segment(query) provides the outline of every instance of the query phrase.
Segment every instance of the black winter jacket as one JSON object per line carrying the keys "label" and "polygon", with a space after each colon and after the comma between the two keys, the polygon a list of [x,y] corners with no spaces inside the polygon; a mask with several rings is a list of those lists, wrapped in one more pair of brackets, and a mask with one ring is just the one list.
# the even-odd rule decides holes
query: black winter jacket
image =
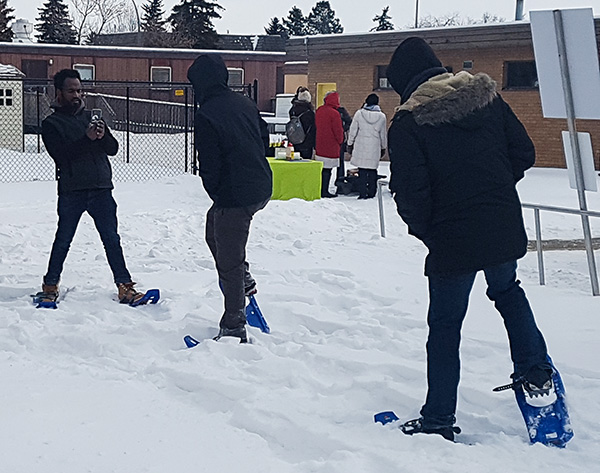
{"label": "black winter jacket", "polygon": [[46,148],[56,164],[58,177],[58,194],[80,190],[113,189],[111,166],[107,156],[117,155],[118,150],[118,142],[112,135],[106,125],[103,139],[91,141],[87,136],[86,131],[91,119],[89,111],[81,109],[74,114],[66,113],[58,108],[42,122],[42,137]]}
{"label": "black winter jacket", "polygon": [[188,78],[194,87],[196,100],[199,106],[195,116],[195,146],[198,152],[199,170],[204,187],[217,207],[244,207],[268,200],[272,193],[272,173],[265,155],[269,145],[267,125],[261,117],[256,105],[248,98],[230,90],[227,85],[228,72],[225,65],[218,55],[201,55],[188,70]]}
{"label": "black winter jacket", "polygon": [[521,206],[515,185],[524,175],[524,171],[534,164],[535,150],[526,130],[510,108],[496,92],[494,80],[484,74],[471,75],[465,72],[455,75],[441,74],[422,84],[396,113],[389,131],[389,148],[391,164],[390,188],[394,195],[398,211],[409,227],[409,232],[423,241],[430,251],[425,264],[425,275],[434,275],[475,271],[520,258],[526,253],[527,239],[523,224]]}
{"label": "black winter jacket", "polygon": [[316,135],[315,115],[314,108],[310,102],[294,99],[292,102],[292,106],[289,111],[290,118],[295,117],[299,117],[305,132],[305,139],[302,143],[294,145],[294,149],[300,152],[303,158],[311,159],[315,147]]}

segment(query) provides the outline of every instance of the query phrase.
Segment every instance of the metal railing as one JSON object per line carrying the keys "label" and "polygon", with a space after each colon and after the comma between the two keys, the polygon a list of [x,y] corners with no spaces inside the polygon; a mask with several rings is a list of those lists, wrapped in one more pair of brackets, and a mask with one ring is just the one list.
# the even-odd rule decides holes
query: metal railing
{"label": "metal railing", "polygon": [[[541,221],[540,212],[544,211],[576,215],[583,217],[600,217],[600,212],[594,211],[574,209],[561,207],[545,205],[522,203],[522,207],[528,209],[532,209],[534,213],[535,230],[536,240],[535,238],[538,264],[539,282],[540,285],[545,285],[545,269],[543,255],[543,247]],[[592,294],[596,296],[600,295],[598,289],[598,277],[596,269],[592,243],[590,234],[590,240],[586,238],[585,245],[588,252],[588,265]],[[378,180],[378,192],[377,192],[379,212],[380,232],[381,236],[385,239],[385,224],[382,191],[383,186],[389,186],[389,180]]]}
{"label": "metal railing", "polygon": [[[110,158],[114,180],[119,181],[131,181],[161,178],[192,172],[196,170],[193,127],[195,107],[193,89],[189,83],[169,83],[114,81],[83,81],[85,107],[101,109],[103,117],[119,144],[119,154]],[[0,182],[15,182],[56,179],[55,166],[41,139],[41,123],[52,111],[51,105],[55,97],[53,81],[46,79],[1,79],[0,84]],[[233,91],[256,98],[257,81],[252,85],[238,87]]]}
{"label": "metal railing", "polygon": [[[536,237],[536,249],[538,261],[538,265],[539,281],[540,285],[545,285],[545,274],[543,254],[540,211],[545,211],[568,214],[591,217],[600,217],[600,212],[585,210],[574,209],[536,204],[522,203],[522,207],[534,210],[535,231]],[[585,240],[585,245],[589,256],[588,261],[588,266],[593,295],[596,296],[600,295],[598,288],[598,279],[595,262],[591,238],[591,233]]]}

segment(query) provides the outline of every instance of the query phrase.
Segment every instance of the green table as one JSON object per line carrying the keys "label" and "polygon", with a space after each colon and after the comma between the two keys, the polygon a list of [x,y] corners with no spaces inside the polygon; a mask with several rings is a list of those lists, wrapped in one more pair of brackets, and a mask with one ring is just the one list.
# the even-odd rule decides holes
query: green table
{"label": "green table", "polygon": [[288,200],[294,198],[299,198],[309,201],[321,198],[321,179],[323,163],[319,161],[309,160],[288,161],[269,158],[268,159],[273,175],[273,194],[271,199],[276,200]]}

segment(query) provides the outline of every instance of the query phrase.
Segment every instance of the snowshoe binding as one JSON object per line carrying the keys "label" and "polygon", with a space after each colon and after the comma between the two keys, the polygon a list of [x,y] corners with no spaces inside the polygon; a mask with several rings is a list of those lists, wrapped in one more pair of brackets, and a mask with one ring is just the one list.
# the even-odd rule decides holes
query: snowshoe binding
{"label": "snowshoe binding", "polygon": [[462,430],[458,427],[453,425],[441,426],[428,425],[422,416],[420,418],[408,421],[401,425],[400,428],[405,435],[413,435],[417,433],[432,434],[436,434],[441,435],[444,439],[454,442],[454,434],[460,434]]}
{"label": "snowshoe binding", "polygon": [[31,296],[33,299],[33,303],[36,304],[36,308],[44,308],[57,309],[58,300],[59,296],[59,290],[58,285],[50,285],[42,284],[42,291],[35,294]]}
{"label": "snowshoe binding", "polygon": [[160,297],[160,293],[158,289],[153,289],[149,290],[144,293],[138,292],[134,287],[136,283],[134,282],[127,283],[122,283],[118,285],[118,298],[120,303],[129,305],[133,307],[150,303],[154,304],[157,303]]}
{"label": "snowshoe binding", "polygon": [[230,328],[220,327],[219,334],[212,339],[217,341],[224,337],[235,337],[240,338],[240,343],[248,343],[247,333],[245,326],[234,328]]}

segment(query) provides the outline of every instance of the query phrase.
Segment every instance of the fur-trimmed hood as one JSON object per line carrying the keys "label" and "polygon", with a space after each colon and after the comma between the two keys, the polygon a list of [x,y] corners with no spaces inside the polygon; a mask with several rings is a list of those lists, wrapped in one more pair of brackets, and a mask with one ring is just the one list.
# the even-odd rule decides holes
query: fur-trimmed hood
{"label": "fur-trimmed hood", "polygon": [[[411,112],[417,125],[430,125],[434,126],[461,121],[473,112],[486,106],[493,101],[496,96],[496,83],[489,75],[482,73],[472,75],[464,70],[455,75],[450,73],[439,74],[421,84],[404,104],[398,107],[397,111],[405,110]],[[476,126],[476,123],[470,123],[466,122],[466,126]]]}

